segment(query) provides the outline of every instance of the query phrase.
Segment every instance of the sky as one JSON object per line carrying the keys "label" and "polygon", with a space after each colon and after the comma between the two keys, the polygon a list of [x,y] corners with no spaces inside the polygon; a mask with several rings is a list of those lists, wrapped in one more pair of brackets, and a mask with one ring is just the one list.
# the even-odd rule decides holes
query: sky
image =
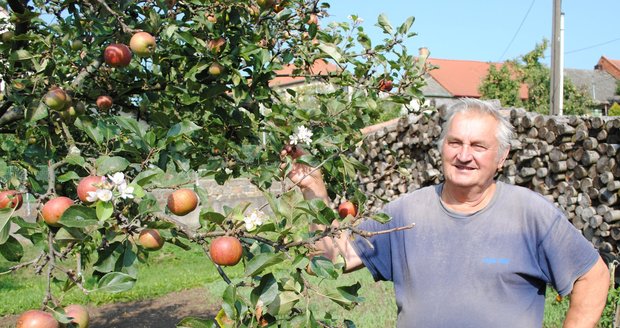
{"label": "sky", "polygon": [[[428,47],[431,58],[493,62],[516,59],[534,49],[535,45],[544,39],[551,40],[553,0],[399,0],[370,1],[366,0],[326,0],[332,7],[327,11],[331,16],[322,20],[328,23],[332,21],[347,21],[349,15],[354,14],[363,19],[364,30],[375,43],[385,37],[376,25],[378,15],[384,13],[395,28],[411,16],[416,17],[411,30],[419,34],[406,43],[409,53],[416,55],[419,47]],[[616,18],[620,10],[620,0],[564,0],[561,5],[564,16],[564,68],[593,69],[602,55],[610,59],[620,60],[620,19]],[[549,66],[551,53],[549,44],[543,62]]]}

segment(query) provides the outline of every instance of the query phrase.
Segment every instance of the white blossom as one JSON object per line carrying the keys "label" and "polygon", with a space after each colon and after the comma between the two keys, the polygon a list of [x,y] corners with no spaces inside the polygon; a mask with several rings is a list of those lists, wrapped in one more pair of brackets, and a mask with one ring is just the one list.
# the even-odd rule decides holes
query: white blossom
{"label": "white blossom", "polygon": [[98,200],[100,200],[106,202],[110,201],[113,197],[113,194],[111,190],[105,189],[98,189],[95,191],[89,191],[87,194],[87,198],[85,199],[89,202],[94,202]]}
{"label": "white blossom", "polygon": [[122,172],[117,172],[110,176],[111,175],[108,175],[108,179],[115,185],[118,186],[124,183],[126,183],[124,175]]}
{"label": "white blossom", "polygon": [[266,219],[266,215],[262,211],[256,210],[254,210],[249,216],[245,216],[244,219],[245,227],[247,231],[251,231],[253,230],[264,223]]}
{"label": "white blossom", "polygon": [[302,125],[297,128],[297,132],[289,136],[290,142],[291,145],[295,145],[297,144],[304,143],[308,145],[312,142],[311,138],[313,135],[312,131],[308,129],[304,126]]}
{"label": "white blossom", "polygon": [[102,201],[106,202],[110,201],[113,197],[113,194],[111,190],[103,189],[98,189],[96,192],[97,198]]}
{"label": "white blossom", "polygon": [[117,189],[120,193],[119,197],[125,199],[133,199],[134,195],[133,196],[134,188],[135,187],[127,185],[127,183],[125,182],[117,186]]}
{"label": "white blossom", "polygon": [[87,194],[86,200],[91,203],[97,201],[98,199],[96,191],[88,191]]}

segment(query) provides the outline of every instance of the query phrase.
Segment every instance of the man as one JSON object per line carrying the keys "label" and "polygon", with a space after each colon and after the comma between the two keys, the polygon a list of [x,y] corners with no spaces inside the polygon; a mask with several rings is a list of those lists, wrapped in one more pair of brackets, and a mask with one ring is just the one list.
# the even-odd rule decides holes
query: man
{"label": "man", "polygon": [[[346,272],[366,266],[376,280],[393,280],[398,311],[398,327],[542,327],[546,285],[551,284],[562,296],[570,294],[570,305],[563,327],[595,327],[604,307],[609,285],[609,270],[595,249],[554,205],[538,194],[528,189],[495,181],[494,176],[507,157],[513,129],[507,119],[488,103],[473,99],[464,99],[449,109],[438,145],[441,152],[445,182],[435,186],[426,187],[405,195],[387,205],[383,211],[393,218],[386,225],[369,220],[359,225],[360,230],[379,231],[415,224],[412,229],[377,235],[369,238],[370,244],[358,236],[352,239],[342,234],[335,246],[333,240],[323,240],[316,245],[327,257],[334,258],[340,253],[346,260]],[[299,185],[306,199],[321,198],[328,202],[327,192],[320,173],[304,165],[295,164],[288,177]]]}

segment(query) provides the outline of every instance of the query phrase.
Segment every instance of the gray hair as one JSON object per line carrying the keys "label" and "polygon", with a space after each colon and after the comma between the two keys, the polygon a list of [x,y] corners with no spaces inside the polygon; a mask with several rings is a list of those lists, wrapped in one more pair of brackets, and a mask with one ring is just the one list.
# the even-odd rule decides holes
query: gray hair
{"label": "gray hair", "polygon": [[458,102],[447,109],[444,116],[444,122],[441,135],[438,141],[438,147],[440,152],[442,152],[445,138],[449,127],[454,117],[458,113],[473,112],[492,116],[498,123],[498,127],[496,137],[499,145],[498,150],[498,158],[503,155],[505,151],[509,149],[511,140],[514,134],[514,128],[507,118],[500,113],[497,107],[496,107],[490,102],[472,98],[461,98]]}

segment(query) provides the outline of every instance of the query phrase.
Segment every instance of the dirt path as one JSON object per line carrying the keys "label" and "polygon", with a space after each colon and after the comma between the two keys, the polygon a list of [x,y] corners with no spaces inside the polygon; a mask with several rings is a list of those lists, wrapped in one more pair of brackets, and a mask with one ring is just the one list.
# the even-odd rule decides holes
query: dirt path
{"label": "dirt path", "polygon": [[[183,317],[192,316],[206,318],[213,318],[219,309],[206,301],[209,296],[207,290],[203,288],[198,288],[179,292],[175,292],[161,297],[149,300],[121,303],[108,304],[97,307],[89,307],[89,312],[91,316],[90,324],[90,328],[169,328],[174,327]],[[0,327],[14,327],[17,316],[0,317]]]}

